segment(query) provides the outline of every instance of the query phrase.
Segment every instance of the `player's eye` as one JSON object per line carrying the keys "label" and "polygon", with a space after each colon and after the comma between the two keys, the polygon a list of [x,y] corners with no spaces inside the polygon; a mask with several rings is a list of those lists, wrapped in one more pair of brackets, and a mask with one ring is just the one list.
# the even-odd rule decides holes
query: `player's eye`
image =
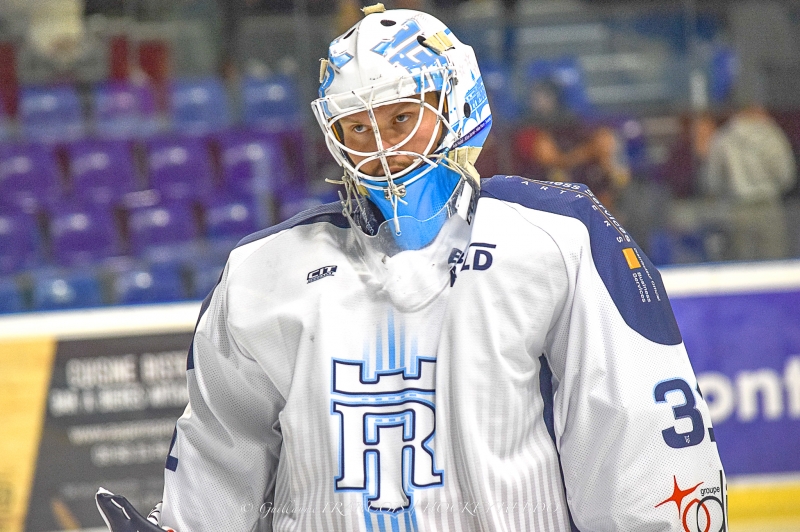
{"label": "player's eye", "polygon": [[395,121],[399,123],[404,123],[410,120],[412,116],[408,113],[403,113],[401,114],[400,114],[395,117]]}
{"label": "player's eye", "polygon": [[361,124],[354,124],[351,129],[355,133],[365,133],[368,129],[369,128],[365,125]]}

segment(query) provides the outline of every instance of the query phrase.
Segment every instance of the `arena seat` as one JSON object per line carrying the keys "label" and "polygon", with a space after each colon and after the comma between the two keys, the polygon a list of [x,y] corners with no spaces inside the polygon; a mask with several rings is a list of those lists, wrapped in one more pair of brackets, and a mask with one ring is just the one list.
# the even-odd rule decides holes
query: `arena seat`
{"label": "arena seat", "polygon": [[19,208],[27,212],[36,212],[53,203],[63,192],[55,153],[52,147],[46,145],[24,144],[11,144],[3,147],[0,151],[0,203]]}
{"label": "arena seat", "polygon": [[33,267],[40,262],[41,238],[34,218],[30,215],[20,211],[9,210],[4,212],[0,210],[0,275],[15,273],[27,268]]}
{"label": "arena seat", "polygon": [[61,266],[85,266],[97,263],[103,259],[120,253],[120,240],[112,213],[107,209],[100,206],[83,206],[79,204],[61,203],[50,211],[49,226],[50,245],[53,262]]}
{"label": "arena seat", "polygon": [[102,138],[129,139],[146,137],[156,133],[159,126],[158,122],[156,100],[153,88],[146,84],[138,84],[122,81],[107,81],[95,85],[92,90],[94,117],[94,125],[97,135]]}
{"label": "arena seat", "polygon": [[224,240],[231,241],[238,240],[266,226],[259,223],[261,207],[256,198],[244,196],[237,197],[225,194],[226,195],[216,195],[205,204],[205,235],[209,240],[216,241]]}
{"label": "arena seat", "polygon": [[74,142],[67,147],[69,170],[73,196],[78,199],[101,205],[117,204],[126,193],[136,189],[134,166],[130,142],[123,140],[107,140],[87,139]]}
{"label": "arena seat", "polygon": [[205,141],[201,138],[193,137],[162,136],[149,139],[146,144],[147,156],[147,164],[150,186],[160,192],[166,200],[200,199],[206,197],[211,193],[212,185],[212,169],[209,151]]}
{"label": "arena seat", "polygon": [[215,137],[219,149],[221,173],[223,186],[232,193],[241,194],[260,195],[271,192],[284,181],[288,171],[286,160],[282,150],[280,137],[274,135],[245,130],[229,130]]}
{"label": "arena seat", "polygon": [[178,301],[187,297],[180,265],[174,262],[162,262],[160,263],[133,263],[115,272],[113,283],[113,298],[115,304],[139,304]]}
{"label": "arena seat", "polygon": [[24,299],[20,288],[15,278],[11,277],[0,277],[0,314],[20,312],[25,310]]}
{"label": "arena seat", "polygon": [[157,260],[168,261],[180,259],[187,252],[187,248],[198,236],[197,224],[191,207],[184,202],[170,201],[130,208],[128,213],[127,228],[131,252],[136,256],[147,257]]}
{"label": "arena seat", "polygon": [[295,82],[291,77],[283,75],[275,75],[266,78],[252,77],[245,78],[241,86],[244,109],[244,121],[247,126],[269,131],[277,131],[294,126],[300,116],[299,90]]}
{"label": "arena seat", "polygon": [[587,95],[587,91],[582,70],[576,58],[571,56],[564,56],[559,58],[547,59],[536,59],[527,64],[525,71],[525,76],[529,86],[539,82],[549,82],[558,87],[560,94],[560,102],[567,110],[580,115],[587,115],[592,109]]}
{"label": "arena seat", "polygon": [[170,88],[170,108],[173,129],[186,135],[201,136],[222,130],[230,124],[230,115],[225,89],[220,79],[213,77],[197,79],[182,79],[174,80]]}
{"label": "arena seat", "polygon": [[508,123],[518,120],[523,110],[517,97],[510,69],[501,63],[491,62],[488,61],[481,64],[481,71],[489,101],[492,114],[502,119]]}
{"label": "arena seat", "polygon": [[33,310],[59,310],[77,308],[83,308],[100,306],[104,304],[100,282],[94,271],[85,269],[67,271],[51,270],[47,269],[33,273]]}
{"label": "arena seat", "polygon": [[195,261],[191,266],[192,287],[189,296],[195,299],[204,299],[214,288],[219,280],[225,265],[225,260],[219,260],[215,258]]}
{"label": "arena seat", "polygon": [[732,47],[719,45],[714,48],[710,59],[708,63],[708,75],[709,81],[708,92],[711,102],[718,105],[723,105],[728,103],[734,89],[740,71],[739,58],[736,52]]}
{"label": "arena seat", "polygon": [[77,139],[84,135],[84,124],[82,111],[78,93],[75,87],[68,85],[62,85],[53,87],[24,87],[20,93],[20,108],[19,117],[22,135],[26,139],[37,142],[50,143],[65,142]]}

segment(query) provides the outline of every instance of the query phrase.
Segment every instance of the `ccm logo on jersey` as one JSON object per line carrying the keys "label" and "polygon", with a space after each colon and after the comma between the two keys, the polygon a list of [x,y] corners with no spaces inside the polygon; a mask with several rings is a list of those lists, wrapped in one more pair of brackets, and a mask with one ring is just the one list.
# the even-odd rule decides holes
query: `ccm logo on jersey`
{"label": "ccm logo on jersey", "polygon": [[333,276],[337,269],[337,265],[332,265],[330,266],[325,266],[312,271],[308,273],[307,278],[307,283],[317,281],[325,277]]}

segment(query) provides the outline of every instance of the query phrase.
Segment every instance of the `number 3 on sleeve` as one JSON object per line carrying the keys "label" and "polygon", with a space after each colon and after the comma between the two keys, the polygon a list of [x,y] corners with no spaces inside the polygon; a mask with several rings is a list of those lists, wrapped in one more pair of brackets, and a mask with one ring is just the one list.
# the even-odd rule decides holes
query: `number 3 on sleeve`
{"label": "number 3 on sleeve", "polygon": [[685,403],[672,407],[675,419],[689,418],[693,426],[689,432],[679,433],[672,427],[662,430],[663,438],[667,445],[673,448],[683,448],[697,445],[703,441],[705,431],[701,413],[697,409],[693,391],[687,382],[682,379],[673,379],[658,383],[653,391],[656,403],[666,402],[666,393],[674,391],[678,391],[683,394]]}

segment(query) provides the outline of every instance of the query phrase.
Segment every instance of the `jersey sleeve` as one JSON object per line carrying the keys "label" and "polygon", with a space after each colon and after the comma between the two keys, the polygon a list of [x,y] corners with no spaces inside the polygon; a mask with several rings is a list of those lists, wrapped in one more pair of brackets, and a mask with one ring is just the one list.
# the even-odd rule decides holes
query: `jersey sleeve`
{"label": "jersey sleeve", "polygon": [[568,505],[575,529],[582,531],[638,531],[725,530],[725,480],[707,407],[702,397],[658,271],[639,248],[598,203],[586,213],[564,254],[570,284],[567,302],[552,331],[552,340],[542,364],[542,374],[549,382],[553,403],[552,434],[559,452]]}
{"label": "jersey sleeve", "polygon": [[177,424],[166,466],[164,496],[161,524],[182,532],[234,530],[271,530],[269,512],[263,511],[272,503],[281,443],[281,433],[278,419],[284,400],[259,364],[243,349],[228,324],[226,302],[229,264],[215,290],[204,303],[190,349],[187,366],[189,405]]}

